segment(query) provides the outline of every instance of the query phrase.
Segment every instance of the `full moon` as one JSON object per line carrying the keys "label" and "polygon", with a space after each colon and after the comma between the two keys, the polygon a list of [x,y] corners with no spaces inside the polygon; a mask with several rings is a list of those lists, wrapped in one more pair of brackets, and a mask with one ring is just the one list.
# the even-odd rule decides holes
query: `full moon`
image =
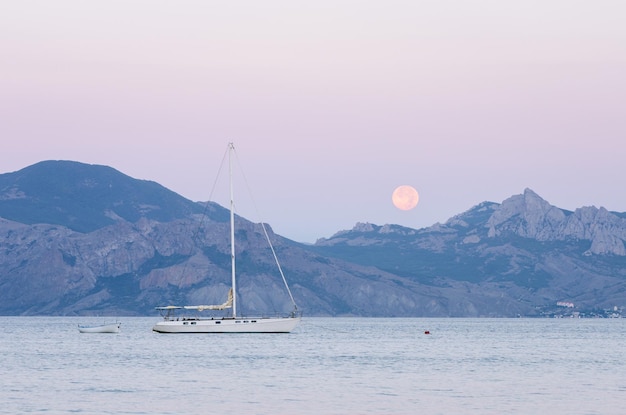
{"label": "full moon", "polygon": [[409,185],[401,185],[395,189],[392,195],[392,201],[395,207],[401,210],[405,210],[405,211],[413,209],[418,203],[419,199],[419,195],[415,188]]}

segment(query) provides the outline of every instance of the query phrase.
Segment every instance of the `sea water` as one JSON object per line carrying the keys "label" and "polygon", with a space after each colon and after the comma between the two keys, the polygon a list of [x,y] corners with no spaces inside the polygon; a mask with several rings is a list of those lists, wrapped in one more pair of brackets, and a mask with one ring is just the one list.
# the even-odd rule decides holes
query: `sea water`
{"label": "sea water", "polygon": [[150,330],[158,318],[118,318],[123,323],[119,334],[79,334],[76,325],[105,322],[103,318],[49,317],[5,317],[0,337],[0,414],[402,414],[626,414],[626,321],[622,319],[432,319],[304,318],[300,326],[291,334],[157,334]]}

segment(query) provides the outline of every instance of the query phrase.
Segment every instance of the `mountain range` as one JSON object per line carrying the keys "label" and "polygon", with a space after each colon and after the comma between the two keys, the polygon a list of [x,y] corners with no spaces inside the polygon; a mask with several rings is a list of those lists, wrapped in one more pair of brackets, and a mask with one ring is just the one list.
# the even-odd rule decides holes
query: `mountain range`
{"label": "mountain range", "polygon": [[[307,315],[329,316],[430,317],[460,317],[621,316],[626,300],[626,214],[589,206],[570,211],[553,206],[529,188],[499,203],[485,201],[445,221],[423,229],[362,223],[310,245],[297,243],[267,230],[298,307]],[[154,306],[173,304],[222,304],[230,283],[229,211],[217,204],[190,201],[154,182],[134,179],[110,167],[67,161],[43,161],[13,173],[0,174],[0,315],[155,315]],[[291,305],[286,293],[277,299],[266,292],[281,291],[282,281],[275,269],[262,225],[237,216],[238,291],[243,314],[282,312]]]}

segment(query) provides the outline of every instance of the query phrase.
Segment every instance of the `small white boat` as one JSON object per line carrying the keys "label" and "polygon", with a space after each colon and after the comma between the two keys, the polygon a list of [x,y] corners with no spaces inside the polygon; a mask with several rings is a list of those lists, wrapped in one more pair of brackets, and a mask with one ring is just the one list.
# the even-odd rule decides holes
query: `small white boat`
{"label": "small white boat", "polygon": [[121,324],[119,321],[114,323],[107,323],[100,325],[78,325],[78,329],[80,333],[119,333]]}

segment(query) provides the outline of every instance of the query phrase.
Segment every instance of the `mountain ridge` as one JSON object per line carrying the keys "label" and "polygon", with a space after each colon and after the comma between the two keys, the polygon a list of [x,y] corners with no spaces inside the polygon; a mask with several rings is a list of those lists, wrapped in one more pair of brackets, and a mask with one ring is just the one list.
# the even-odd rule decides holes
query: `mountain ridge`
{"label": "mountain ridge", "polygon": [[193,213],[202,213],[201,206],[152,181],[134,179],[110,167],[63,160],[46,160],[17,171],[0,175],[0,217],[28,224],[41,223],[59,224],[78,231],[89,232],[113,224],[118,220],[135,221],[142,217],[153,218],[162,221],[167,221]]}
{"label": "mountain ridge", "polygon": [[[352,229],[339,231],[329,238],[321,238],[312,245],[297,243],[268,231],[297,302],[307,315],[495,317],[573,315],[621,315],[626,299],[626,214],[590,206],[568,211],[551,205],[530,189],[499,202],[482,202],[446,221],[426,228],[414,229],[392,224],[378,225],[358,222]],[[228,211],[217,204],[192,202],[153,182],[133,179],[111,168],[66,161],[48,161],[0,177],[0,314],[22,315],[153,315],[156,305],[222,303],[229,286]],[[277,312],[290,304],[286,296],[277,300],[263,294],[265,288],[280,286],[279,277],[273,276],[267,250],[257,244],[265,237],[261,226],[237,216],[239,285],[238,290],[252,313]]]}

